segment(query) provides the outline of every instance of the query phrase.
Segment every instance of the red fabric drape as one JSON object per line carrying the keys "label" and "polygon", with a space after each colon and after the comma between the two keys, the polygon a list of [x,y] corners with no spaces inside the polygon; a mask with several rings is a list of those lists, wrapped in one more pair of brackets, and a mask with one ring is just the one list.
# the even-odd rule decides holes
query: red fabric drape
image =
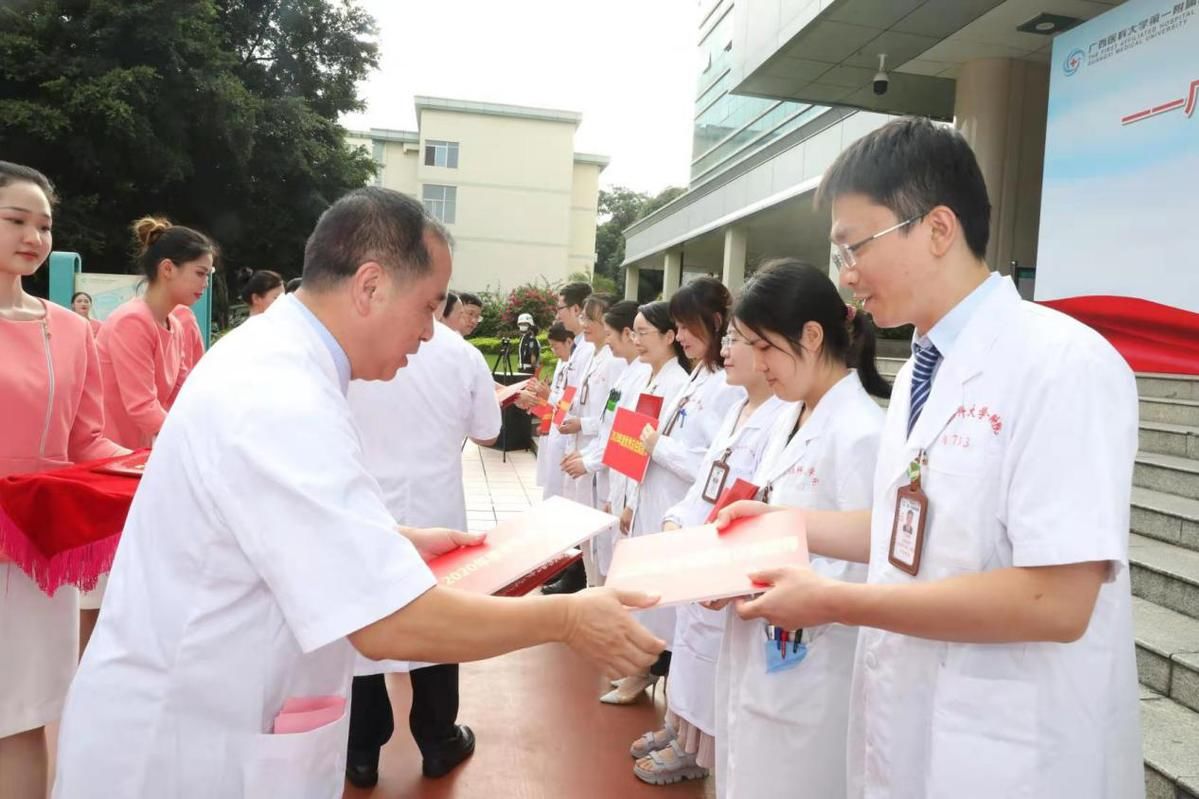
{"label": "red fabric drape", "polygon": [[50,596],[65,583],[85,590],[93,589],[99,576],[109,570],[133,496],[139,484],[138,477],[102,472],[105,467],[123,467],[144,463],[148,449],[128,455],[38,473],[11,475],[0,479],[0,552],[13,561]]}

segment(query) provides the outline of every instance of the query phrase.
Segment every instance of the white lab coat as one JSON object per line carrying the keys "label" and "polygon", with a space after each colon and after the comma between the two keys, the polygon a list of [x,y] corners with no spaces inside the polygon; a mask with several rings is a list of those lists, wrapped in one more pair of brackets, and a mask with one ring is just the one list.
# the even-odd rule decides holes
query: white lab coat
{"label": "white lab coat", "polygon": [[[597,434],[581,451],[585,469],[595,477],[596,507],[603,510],[603,505],[612,502],[613,493],[624,498],[627,487],[627,478],[603,465],[602,460],[613,425],[616,409],[611,412],[601,411]],[[641,389],[647,385],[651,367],[638,359],[628,363],[613,385],[612,390],[619,393],[616,408],[635,409]],[[592,557],[600,576],[606,576],[611,561],[615,539],[619,534],[619,526],[591,538]],[[614,509],[612,513],[619,515],[619,510]]]}
{"label": "white lab coat", "polygon": [[[557,468],[561,458],[551,464],[552,454],[550,444],[550,436],[548,432],[538,438],[536,466],[536,481],[538,486],[545,487],[553,475],[553,468]],[[553,375],[549,383],[550,393],[547,400],[549,404],[555,405],[566,384],[567,360],[558,360],[555,364]],[[540,420],[534,419],[532,424],[540,424]]]}
{"label": "white lab coat", "polygon": [[[129,512],[97,626],[68,696],[60,730],[55,799],[262,797],[334,799],[343,793],[349,691],[355,653],[345,636],[400,609],[434,585],[434,579],[408,540],[398,535],[377,484],[363,466],[359,437],[323,330],[292,295],[225,336],[197,365],[164,424]],[[272,722],[287,698],[345,696],[347,711],[338,720],[301,734],[272,735]]]}
{"label": "white lab coat", "polygon": [[[929,397],[909,439],[905,432],[910,407],[911,361],[900,370],[887,416],[875,481],[869,582],[878,583],[926,582],[996,569],[1110,561],[1111,579],[1100,589],[1087,632],[1075,643],[974,644],[938,642],[863,627],[856,657],[849,742],[850,798],[893,796],[1054,799],[1071,795],[1091,799],[1137,799],[1144,790],[1127,555],[1132,471],[1137,444],[1138,410],[1134,376],[1115,350],[1094,331],[1057,312],[1021,300],[1009,279],[993,276],[999,282],[971,316],[936,374]],[[922,448],[928,456],[921,483],[930,501],[923,560],[916,578],[889,565],[888,552],[897,488],[907,484],[907,466]]]}
{"label": "white lab coat", "polygon": [[[717,662],[725,627],[726,610],[713,611],[694,603],[678,606],[670,670],[671,678],[668,702],[672,711],[710,736],[716,735],[715,687]],[[672,522],[686,528],[704,524],[714,505],[704,498],[705,484],[713,463],[722,459],[730,468],[723,487],[731,487],[737,479],[752,480],[769,440],[776,418],[792,405],[771,396],[737,429],[736,423],[744,408],[744,401],[734,404],[728,412],[700,465],[697,478],[683,499],[665,513],[663,523]]]}
{"label": "white lab coat", "polygon": [[[575,446],[575,435],[561,435],[555,425],[551,425],[550,432],[539,441],[538,476],[538,484],[543,486],[543,498],[562,495],[565,476],[561,468],[561,461]],[[559,386],[559,371],[555,371],[556,394],[551,390],[551,404],[556,404],[566,387],[580,385],[595,351],[594,345],[586,341],[580,332],[576,337],[571,355],[561,373],[562,379]],[[546,450],[546,459],[542,460],[539,453],[543,443]]]}
{"label": "white lab coat", "polygon": [[[581,430],[575,437],[573,450],[583,451],[595,441],[601,429],[601,417],[606,407],[609,395],[628,366],[628,362],[613,355],[609,347],[605,345],[594,354],[580,383],[579,389],[568,416],[579,419]],[[602,494],[598,493],[596,475],[588,473],[578,478],[564,477],[564,496],[589,507],[600,507],[607,499],[607,485],[605,480]]]}
{"label": "white lab coat", "polygon": [[[828,625],[804,632],[811,640],[805,661],[790,670],[771,674],[766,671],[765,625],[761,620],[745,621],[730,612],[717,670],[717,795],[723,799],[753,799],[766,796],[844,797],[845,791],[846,732],[852,665],[858,628]],[[770,504],[824,510],[861,510],[870,507],[872,479],[884,412],[866,392],[853,371],[827,391],[804,425],[787,441],[803,408],[795,404],[778,417],[754,481],[764,491],[770,487]],[[866,565],[813,556],[812,568],[835,579],[865,581]]]}
{"label": "white lab coat", "polygon": [[[655,446],[644,479],[631,490],[634,515],[630,530],[631,537],[661,533],[666,512],[684,497],[699,476],[700,467],[709,446],[721,427],[730,408],[740,403],[745,397],[744,388],[727,385],[723,368],[712,371],[700,363],[672,395],[665,395],[659,429],[662,433]],[[670,646],[675,631],[676,607],[667,607],[638,611],[639,621]],[[667,429],[677,410],[679,415],[667,435]]]}
{"label": "white lab coat", "polygon": [[[361,434],[364,465],[379,483],[388,509],[399,524],[415,527],[443,527],[465,531],[467,518],[462,471],[463,439],[491,440],[500,434],[501,416],[490,371],[480,351],[455,331],[439,322],[435,324],[435,334],[390,381],[352,381],[346,396]],[[408,670],[415,665],[400,661],[375,661],[359,656],[355,671],[356,675]]]}

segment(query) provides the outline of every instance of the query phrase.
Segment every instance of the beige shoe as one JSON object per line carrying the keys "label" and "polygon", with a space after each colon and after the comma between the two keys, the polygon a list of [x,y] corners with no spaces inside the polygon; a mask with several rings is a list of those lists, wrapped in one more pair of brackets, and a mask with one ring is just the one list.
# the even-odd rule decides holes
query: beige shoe
{"label": "beige shoe", "polygon": [[601,703],[617,705],[626,705],[635,703],[643,696],[645,689],[655,685],[659,678],[655,675],[644,674],[627,677],[621,682],[620,686],[605,694],[600,699]]}

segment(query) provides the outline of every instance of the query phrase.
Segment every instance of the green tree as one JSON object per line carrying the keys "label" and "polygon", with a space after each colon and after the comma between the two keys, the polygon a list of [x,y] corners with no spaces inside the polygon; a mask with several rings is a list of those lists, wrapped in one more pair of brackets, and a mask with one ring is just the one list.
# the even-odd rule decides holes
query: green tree
{"label": "green tree", "polygon": [[638,220],[660,208],[687,190],[680,187],[670,187],[651,197],[624,187],[617,186],[609,189],[600,189],[598,201],[599,222],[596,234],[596,254],[595,274],[613,282],[618,293],[624,292],[625,276],[622,266],[625,254],[625,242],[623,231]]}
{"label": "green tree", "polygon": [[55,222],[56,248],[81,251],[90,271],[125,271],[129,263],[129,221],[149,212],[208,231],[221,244],[225,268],[244,265],[298,275],[304,242],[320,212],[342,193],[367,181],[375,169],[369,154],[347,150],[337,117],[362,106],[353,88],[377,63],[374,22],[364,11],[345,0],[10,0],[0,5],[0,151],[4,158],[38,167],[54,180],[62,200]]}

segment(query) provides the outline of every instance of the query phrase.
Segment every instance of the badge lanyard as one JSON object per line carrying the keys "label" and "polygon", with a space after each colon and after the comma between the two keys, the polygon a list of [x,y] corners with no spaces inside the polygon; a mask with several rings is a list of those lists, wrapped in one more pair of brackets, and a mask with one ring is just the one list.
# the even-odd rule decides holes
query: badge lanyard
{"label": "badge lanyard", "polygon": [[922,448],[908,466],[909,484],[898,489],[888,560],[894,567],[912,576],[918,575],[922,557],[928,512],[928,499],[922,488],[922,469],[928,465],[928,455]]}
{"label": "badge lanyard", "polygon": [[680,430],[684,427],[687,414],[686,407],[690,401],[696,389],[695,382],[700,373],[701,366],[693,374],[689,380],[687,393],[681,398],[678,404],[672,413],[664,429],[662,435],[669,437],[677,422]]}
{"label": "badge lanyard", "polygon": [[[784,469],[782,474],[777,475],[766,482],[760,493],[762,503],[763,502],[769,505],[775,482],[788,471]],[[787,439],[783,449],[784,454],[802,426],[801,423],[805,407],[801,405],[797,416],[795,425]]]}
{"label": "badge lanyard", "polygon": [[[712,463],[701,495],[704,500],[712,504],[716,503],[722,494],[731,470],[728,461],[743,432],[749,425],[750,420],[746,419],[742,426],[734,430],[729,445],[723,452],[721,456]],[[739,419],[749,401],[748,397],[742,404],[735,419]]]}

